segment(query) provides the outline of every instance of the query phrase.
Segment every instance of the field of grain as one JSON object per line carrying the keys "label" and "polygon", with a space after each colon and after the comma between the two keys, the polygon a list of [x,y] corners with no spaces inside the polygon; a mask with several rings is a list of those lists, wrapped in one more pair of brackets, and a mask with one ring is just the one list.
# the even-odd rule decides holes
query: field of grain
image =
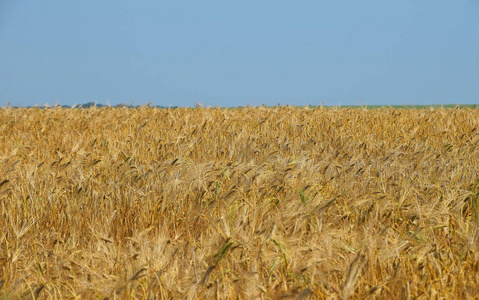
{"label": "field of grain", "polygon": [[470,108],[450,109],[393,109],[264,107],[231,109],[197,108],[162,109],[143,107],[139,108],[98,108],[78,109],[0,108],[0,299],[390,299],[475,299],[479,292],[479,110]]}

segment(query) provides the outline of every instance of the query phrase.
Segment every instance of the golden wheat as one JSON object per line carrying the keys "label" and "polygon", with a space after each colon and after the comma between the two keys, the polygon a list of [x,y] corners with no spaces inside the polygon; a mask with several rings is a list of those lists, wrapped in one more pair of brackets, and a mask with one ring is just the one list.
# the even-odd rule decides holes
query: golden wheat
{"label": "golden wheat", "polygon": [[339,109],[290,107],[225,109],[199,108],[162,109],[143,108],[25,109],[4,108],[0,110],[0,280],[0,294],[6,299],[26,298],[195,299],[313,299],[422,298],[467,299],[479,296],[479,150],[479,111],[474,109]]}

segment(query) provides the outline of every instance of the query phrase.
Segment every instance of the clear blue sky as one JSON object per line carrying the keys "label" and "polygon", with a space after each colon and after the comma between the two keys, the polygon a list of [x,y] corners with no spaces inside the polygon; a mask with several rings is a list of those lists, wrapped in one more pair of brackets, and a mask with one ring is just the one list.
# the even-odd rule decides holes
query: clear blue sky
{"label": "clear blue sky", "polygon": [[26,106],[45,103],[70,105],[91,102],[105,104],[134,103],[170,106],[192,106],[196,103],[212,106],[275,105],[279,103],[284,105],[411,104],[479,104],[479,0],[448,0],[356,1],[123,1],[0,0],[0,107],[8,104]]}

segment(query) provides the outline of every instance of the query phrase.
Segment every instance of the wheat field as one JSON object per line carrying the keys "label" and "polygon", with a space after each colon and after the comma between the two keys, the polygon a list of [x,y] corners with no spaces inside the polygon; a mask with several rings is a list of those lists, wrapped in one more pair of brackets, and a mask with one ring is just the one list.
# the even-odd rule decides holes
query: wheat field
{"label": "wheat field", "polygon": [[470,108],[398,109],[263,107],[249,107],[233,109],[209,108],[90,108],[86,109],[48,108],[6,108],[0,110],[0,299],[473,299],[479,296],[479,110]]}

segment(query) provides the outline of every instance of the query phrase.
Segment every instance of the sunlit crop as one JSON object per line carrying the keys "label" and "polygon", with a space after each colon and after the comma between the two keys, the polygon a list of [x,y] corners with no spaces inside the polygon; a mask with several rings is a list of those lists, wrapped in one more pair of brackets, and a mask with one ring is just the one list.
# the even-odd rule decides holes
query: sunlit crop
{"label": "sunlit crop", "polygon": [[402,299],[425,298],[466,299],[479,296],[479,110],[470,108],[450,109],[395,109],[262,107],[230,109],[210,108],[187,108],[165,109],[142,107],[138,108],[97,108],[79,109],[1,108],[0,116],[0,299],[50,298],[117,299]]}

